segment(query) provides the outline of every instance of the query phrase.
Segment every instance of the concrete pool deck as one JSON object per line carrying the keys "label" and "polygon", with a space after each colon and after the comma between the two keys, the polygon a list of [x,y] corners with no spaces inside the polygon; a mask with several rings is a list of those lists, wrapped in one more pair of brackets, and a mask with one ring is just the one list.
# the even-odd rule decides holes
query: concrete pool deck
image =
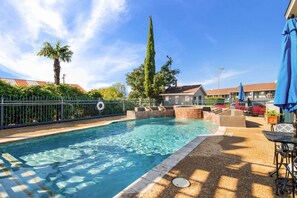
{"label": "concrete pool deck", "polygon": [[[270,126],[266,124],[264,118],[252,117],[247,117],[247,124],[248,128],[227,128],[225,135],[209,137],[198,146],[186,157],[182,160],[172,169],[157,183],[152,186],[142,197],[147,197],[151,198],[156,197],[187,197],[189,198],[198,197],[275,197],[275,186],[274,179],[267,174],[273,171],[275,167],[273,163],[274,143],[268,141],[261,132],[264,129],[269,130]],[[176,177],[181,177],[189,179],[192,184],[186,188],[179,188],[174,186],[171,182]],[[286,193],[283,197],[288,197]]]}
{"label": "concrete pool deck", "polygon": [[127,119],[126,116],[114,116],[112,117],[107,117],[95,119],[83,120],[68,122],[49,124],[40,125],[23,127],[17,128],[12,128],[8,129],[0,130],[0,144],[7,143],[24,140],[26,139],[30,139],[47,136],[55,134],[59,134],[76,130],[93,127],[100,126],[108,124],[112,122],[131,120],[132,119]]}
{"label": "concrete pool deck", "polygon": [[[273,156],[274,144],[268,141],[260,131],[264,129],[269,130],[270,127],[265,122],[263,118],[251,117],[247,117],[247,124],[248,128],[227,128],[225,134],[220,136],[215,136],[207,138],[184,158],[177,163],[174,167],[164,174],[160,180],[150,187],[141,197],[225,197],[274,197],[274,178],[269,177],[268,172],[274,171]],[[121,121],[127,119],[123,116],[112,117],[55,124],[0,130],[0,143],[16,141],[23,139],[34,138],[41,136],[46,136],[52,134],[62,133],[76,129],[81,128],[93,127],[107,124],[113,121]],[[191,186],[184,188],[176,187],[170,183],[176,177],[183,177],[190,180]],[[131,194],[131,197],[139,197],[139,195]]]}

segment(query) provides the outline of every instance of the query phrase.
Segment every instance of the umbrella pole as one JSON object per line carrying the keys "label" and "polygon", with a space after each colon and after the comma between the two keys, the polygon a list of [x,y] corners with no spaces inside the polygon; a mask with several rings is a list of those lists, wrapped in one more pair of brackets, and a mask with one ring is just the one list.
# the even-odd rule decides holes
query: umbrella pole
{"label": "umbrella pole", "polygon": [[293,124],[295,137],[297,137],[297,110],[295,111],[294,112],[294,119]]}

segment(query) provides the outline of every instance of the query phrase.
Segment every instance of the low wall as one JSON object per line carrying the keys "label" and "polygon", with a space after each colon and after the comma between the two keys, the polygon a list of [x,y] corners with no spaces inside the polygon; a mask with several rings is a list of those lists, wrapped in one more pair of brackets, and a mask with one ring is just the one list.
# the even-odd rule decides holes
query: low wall
{"label": "low wall", "polygon": [[154,110],[147,111],[146,112],[144,108],[138,108],[134,110],[136,111],[127,111],[127,118],[132,119],[158,118],[159,117],[175,117],[178,119],[202,119],[211,121],[217,125],[219,126],[232,127],[246,127],[245,115],[244,117],[243,112],[244,111],[233,109],[229,110],[218,113],[220,111],[205,111],[201,108],[177,106],[177,107],[170,109],[170,108],[166,110],[155,110],[155,108],[153,108]]}
{"label": "low wall", "polygon": [[175,107],[175,117],[178,119],[203,119],[203,112],[202,108],[186,107],[182,107],[182,106],[180,107]]}
{"label": "low wall", "polygon": [[225,111],[221,113],[217,114],[213,112],[208,112],[204,111],[203,114],[204,119],[207,120],[211,121],[220,126],[231,127],[246,127],[245,115],[244,117],[243,112],[244,111],[239,110],[235,110],[234,109],[226,111]]}
{"label": "low wall", "polygon": [[170,110],[162,111],[157,110],[147,111],[127,111],[127,118],[132,119],[141,119],[150,118],[167,117],[175,117],[175,114],[173,109],[168,109]]}

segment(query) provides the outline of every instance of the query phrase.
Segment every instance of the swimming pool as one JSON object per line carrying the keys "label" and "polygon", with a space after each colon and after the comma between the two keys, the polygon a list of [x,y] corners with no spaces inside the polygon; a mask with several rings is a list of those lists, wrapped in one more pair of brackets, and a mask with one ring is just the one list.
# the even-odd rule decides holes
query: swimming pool
{"label": "swimming pool", "polygon": [[24,141],[0,146],[0,150],[2,153],[0,161],[0,192],[6,193],[13,197],[41,196],[48,197],[56,195],[70,197],[111,197],[115,195],[135,180],[199,135],[214,133],[218,127],[211,122],[199,120],[178,120],[171,118],[155,118],[114,123],[110,125],[82,130],[70,133],[32,140]]}

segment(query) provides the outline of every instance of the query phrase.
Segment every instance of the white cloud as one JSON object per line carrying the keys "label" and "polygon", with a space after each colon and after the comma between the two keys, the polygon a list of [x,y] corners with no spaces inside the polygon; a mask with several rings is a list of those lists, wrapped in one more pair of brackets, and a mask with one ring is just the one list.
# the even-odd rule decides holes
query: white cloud
{"label": "white cloud", "polygon": [[[61,75],[66,73],[66,83],[76,83],[88,90],[92,88],[96,88],[109,85],[118,80],[114,78],[118,72],[125,73],[129,68],[137,66],[141,63],[145,52],[145,46],[137,44],[118,41],[108,45],[102,42],[105,37],[104,31],[114,28],[117,24],[122,22],[120,18],[128,12],[126,0],[93,0],[90,6],[90,2],[82,1],[77,1],[83,9],[76,8],[75,13],[71,13],[73,1],[68,1],[48,0],[26,0],[22,1],[10,0],[11,12],[16,12],[16,18],[13,24],[1,23],[0,28],[4,30],[0,35],[0,64],[12,71],[18,72],[24,78],[48,81],[53,81],[53,61],[46,58],[36,56],[44,41],[49,41],[54,45],[56,41],[61,40],[62,44],[66,44],[70,45],[74,55],[71,63],[61,63]],[[67,21],[74,23],[70,27]],[[91,9],[86,9],[88,5]]]}
{"label": "white cloud", "polygon": [[56,37],[61,38],[65,37],[68,33],[66,28],[63,23],[63,17],[59,11],[61,11],[59,1],[52,1],[54,0],[45,1],[35,0],[37,1],[27,0],[20,1],[16,0],[12,0],[11,3],[17,12],[20,19],[22,19],[23,23],[22,25],[25,26],[29,34],[26,34],[26,36],[35,41],[38,37],[41,30],[47,33]]}
{"label": "white cloud", "polygon": [[205,34],[206,39],[211,43],[214,45],[217,45],[218,43],[218,42],[215,38],[208,34]]}

